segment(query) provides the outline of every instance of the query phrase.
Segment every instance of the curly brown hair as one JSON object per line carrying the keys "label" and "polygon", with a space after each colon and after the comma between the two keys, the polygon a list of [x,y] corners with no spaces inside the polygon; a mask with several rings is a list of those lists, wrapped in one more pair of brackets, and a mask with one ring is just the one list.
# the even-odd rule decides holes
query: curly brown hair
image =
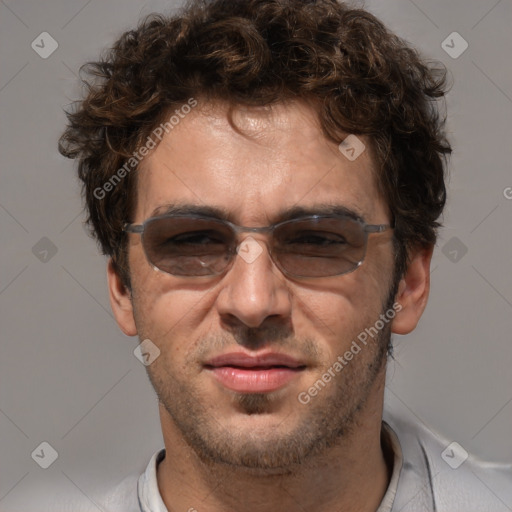
{"label": "curly brown hair", "polygon": [[368,136],[378,168],[378,184],[393,217],[396,266],[396,276],[402,276],[412,247],[433,245],[446,197],[444,175],[446,155],[452,152],[444,131],[444,118],[439,114],[438,101],[446,93],[446,71],[443,65],[428,63],[404,41],[388,31],[384,25],[370,13],[333,0],[198,0],[190,3],[175,16],[152,15],[142,20],[136,30],[125,32],[100,61],[82,66],[87,93],[68,116],[69,123],[59,142],[59,151],[65,156],[78,159],[78,174],[82,182],[88,217],[87,221],[105,254],[110,256],[125,285],[130,288],[126,235],[123,230],[124,223],[131,220],[136,196],[136,172],[129,173],[101,199],[95,192],[113,177],[169,113],[192,98],[228,101],[231,105],[263,106],[286,100],[304,100],[315,103],[323,132],[328,139],[339,143],[348,133]]}

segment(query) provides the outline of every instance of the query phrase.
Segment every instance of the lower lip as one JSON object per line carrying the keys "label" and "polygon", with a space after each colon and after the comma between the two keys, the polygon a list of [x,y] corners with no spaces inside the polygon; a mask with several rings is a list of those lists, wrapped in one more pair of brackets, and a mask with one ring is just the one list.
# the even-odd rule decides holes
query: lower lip
{"label": "lower lip", "polygon": [[281,367],[277,368],[259,369],[232,367],[227,366],[225,367],[215,367],[210,369],[217,380],[227,388],[236,392],[249,393],[262,393],[274,391],[286,385],[299,374],[303,370],[300,368],[287,368]]}

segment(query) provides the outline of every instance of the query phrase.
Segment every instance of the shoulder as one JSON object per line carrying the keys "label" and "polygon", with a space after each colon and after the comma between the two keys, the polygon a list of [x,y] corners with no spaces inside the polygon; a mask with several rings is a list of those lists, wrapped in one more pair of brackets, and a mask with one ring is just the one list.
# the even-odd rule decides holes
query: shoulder
{"label": "shoulder", "polygon": [[165,455],[165,448],[153,454],[145,468],[140,471],[135,472],[124,478],[121,482],[101,493],[96,501],[100,504],[105,512],[137,512],[149,510],[166,510],[161,503],[158,508],[153,502],[157,501],[160,499],[156,477],[156,471],[158,464]]}
{"label": "shoulder", "polygon": [[423,511],[447,512],[508,512],[512,503],[512,464],[492,464],[478,459],[464,449],[460,444],[447,440],[425,426],[418,423],[414,423],[385,414],[385,421],[391,428],[395,434],[401,449],[403,458],[393,511],[407,510],[409,512]]}
{"label": "shoulder", "polygon": [[129,475],[116,485],[113,486],[98,493],[94,500],[106,512],[140,512],[139,502],[137,496],[137,484],[140,474],[137,472]]}
{"label": "shoulder", "polygon": [[100,500],[102,507],[106,512],[140,512],[140,508],[138,503],[137,490],[137,483],[140,475],[138,473],[134,473],[123,479],[119,484],[104,492]]}

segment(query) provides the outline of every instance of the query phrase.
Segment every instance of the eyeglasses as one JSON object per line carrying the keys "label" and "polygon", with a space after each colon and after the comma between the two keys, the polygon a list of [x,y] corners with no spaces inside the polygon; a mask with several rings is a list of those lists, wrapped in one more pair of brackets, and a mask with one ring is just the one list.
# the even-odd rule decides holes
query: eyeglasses
{"label": "eyeglasses", "polygon": [[225,220],[193,214],[182,215],[170,214],[149,218],[142,224],[125,224],[124,231],[141,235],[143,248],[147,259],[152,266],[161,271],[172,275],[194,277],[220,275],[230,268],[240,247],[238,235],[243,232],[268,233],[270,240],[266,244],[272,261],[287,276],[303,278],[336,276],[352,272],[363,263],[369,233],[381,233],[392,228],[389,224],[370,225],[347,215],[315,215],[297,218],[263,227],[242,227]]}

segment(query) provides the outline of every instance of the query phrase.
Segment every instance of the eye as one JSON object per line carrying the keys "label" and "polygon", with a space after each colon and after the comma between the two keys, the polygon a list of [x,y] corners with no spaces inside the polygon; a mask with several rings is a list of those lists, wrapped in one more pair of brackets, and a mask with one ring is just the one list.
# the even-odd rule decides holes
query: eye
{"label": "eye", "polygon": [[166,240],[167,243],[182,244],[200,245],[217,244],[221,244],[225,243],[222,236],[216,233],[212,232],[192,232],[181,234],[171,237]]}
{"label": "eye", "polygon": [[322,247],[323,246],[342,245],[347,243],[344,237],[338,234],[333,233],[319,232],[306,232],[304,233],[299,233],[289,240],[288,239],[288,243],[295,244],[313,245]]}

